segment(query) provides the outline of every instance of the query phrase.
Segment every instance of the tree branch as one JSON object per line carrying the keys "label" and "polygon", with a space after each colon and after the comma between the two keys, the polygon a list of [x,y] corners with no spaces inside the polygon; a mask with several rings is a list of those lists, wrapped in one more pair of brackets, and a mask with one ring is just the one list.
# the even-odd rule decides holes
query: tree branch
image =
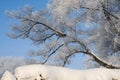
{"label": "tree branch", "polygon": [[[82,6],[79,7],[81,8],[91,10],[95,10],[100,11],[102,9],[97,8],[93,8]],[[115,18],[116,19],[120,19],[120,18],[114,15],[108,11],[107,10],[105,7],[103,9],[111,16]],[[77,9],[76,7],[75,9]]]}
{"label": "tree branch", "polygon": [[55,33],[51,33],[53,34],[50,34],[42,39],[35,39],[31,37],[30,39],[35,42],[44,41],[44,42],[48,39],[55,35]]}
{"label": "tree branch", "polygon": [[[116,69],[120,69],[120,65],[114,65],[105,61],[104,61],[100,58],[98,57],[92,52],[90,50],[84,43],[76,39],[75,40],[74,42],[77,42],[84,47],[85,50],[81,51],[80,49],[80,51],[76,51],[76,53],[81,53],[86,54],[92,57],[96,62],[102,66],[107,67],[105,68]],[[70,54],[70,56],[71,56],[71,55]],[[69,56],[68,55],[68,57],[69,57]]]}
{"label": "tree branch", "polygon": [[103,10],[103,11],[106,17],[107,16],[108,18],[109,15],[115,18],[116,19],[120,19],[120,18],[116,16],[109,12],[107,8],[105,7],[104,3],[101,3]]}
{"label": "tree branch", "polygon": [[67,63],[69,59],[74,53],[72,53],[70,49],[66,46],[70,53],[69,55],[65,56],[65,59],[62,66],[64,67]]}
{"label": "tree branch", "polygon": [[50,53],[46,59],[42,64],[45,64],[54,53],[64,45],[65,44],[62,44],[56,48],[52,53]]}
{"label": "tree branch", "polygon": [[[23,35],[28,35],[34,26],[35,25],[37,24],[33,24],[29,29],[25,31],[21,31],[21,34],[17,35],[16,36],[15,38],[21,37]],[[13,36],[7,35],[11,37]]]}
{"label": "tree branch", "polygon": [[73,54],[71,54],[67,56],[66,55],[65,60],[62,66],[64,67],[66,64],[68,60]]}
{"label": "tree branch", "polygon": [[102,66],[107,67],[105,68],[116,69],[120,69],[120,66],[118,65],[114,65],[105,61],[104,61],[98,57],[92,52],[88,50],[89,51],[84,52],[84,54],[88,54],[89,55],[98,63]]}
{"label": "tree branch", "polygon": [[65,37],[67,35],[65,34],[60,31],[56,30],[50,26],[44,23],[32,20],[33,19],[23,18],[25,17],[15,16],[18,18],[22,20],[23,21],[29,21],[34,23],[35,24],[40,24],[48,28],[54,32],[57,33],[55,34],[61,37]]}

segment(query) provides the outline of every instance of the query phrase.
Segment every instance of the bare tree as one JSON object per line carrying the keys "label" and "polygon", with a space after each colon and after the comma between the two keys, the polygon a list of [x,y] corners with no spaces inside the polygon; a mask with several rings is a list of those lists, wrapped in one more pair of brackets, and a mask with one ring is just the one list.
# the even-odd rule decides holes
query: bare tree
{"label": "bare tree", "polygon": [[[8,15],[13,18],[18,19],[20,24],[17,24],[12,27],[14,33],[13,34],[9,34],[10,37],[15,38],[20,38],[24,39],[27,38],[31,40],[36,44],[38,44],[42,46],[38,52],[31,52],[30,55],[39,56],[41,56],[40,57],[44,64],[48,62],[55,63],[58,65],[66,66],[65,65],[70,63],[71,62],[71,58],[75,56],[74,55],[83,53],[84,54],[88,55],[93,58],[93,60],[99,64],[101,66],[103,66],[107,68],[120,68],[119,63],[115,64],[110,61],[111,56],[115,55],[113,58],[115,59],[117,57],[116,55],[119,55],[120,49],[120,1],[118,0],[50,0],[47,7],[49,7],[45,10],[36,10],[36,11],[32,8],[28,6],[25,6],[23,10],[18,11],[8,12]],[[115,61],[119,62],[119,56]]]}

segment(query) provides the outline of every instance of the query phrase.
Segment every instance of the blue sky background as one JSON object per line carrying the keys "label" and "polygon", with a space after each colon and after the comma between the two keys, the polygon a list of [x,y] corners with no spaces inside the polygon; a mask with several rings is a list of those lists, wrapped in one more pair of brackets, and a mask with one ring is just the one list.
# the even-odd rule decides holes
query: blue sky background
{"label": "blue sky background", "polygon": [[[17,40],[9,38],[6,34],[9,32],[11,32],[11,25],[15,23],[15,20],[13,19],[11,19],[5,15],[5,11],[9,11],[18,9],[22,9],[26,4],[29,5],[33,6],[36,9],[44,9],[46,6],[46,2],[47,4],[48,0],[1,0],[0,5],[0,56],[24,56],[28,55],[25,53],[27,53],[32,49],[36,49],[40,48],[38,46],[34,46],[31,41],[26,39],[26,40],[17,39]],[[83,67],[80,65],[84,65],[83,64],[84,57],[83,57],[79,55],[78,54],[74,60],[73,59],[73,64],[70,65],[71,68],[80,68],[80,66]]]}
{"label": "blue sky background", "polygon": [[15,22],[15,20],[13,19],[11,19],[5,15],[5,11],[9,11],[18,9],[22,9],[26,4],[32,6],[36,9],[44,9],[46,6],[46,4],[48,0],[1,0],[0,5],[0,56],[25,56],[27,52],[31,49],[38,48],[32,44],[33,43],[28,40],[24,40],[18,39],[17,40],[9,38],[6,34],[11,31],[11,24],[12,26]]}

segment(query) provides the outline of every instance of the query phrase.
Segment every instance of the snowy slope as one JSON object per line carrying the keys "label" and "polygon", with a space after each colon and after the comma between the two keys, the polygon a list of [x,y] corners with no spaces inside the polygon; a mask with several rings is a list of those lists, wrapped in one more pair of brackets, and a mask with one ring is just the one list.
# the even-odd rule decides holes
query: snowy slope
{"label": "snowy slope", "polygon": [[1,78],[1,80],[16,80],[15,76],[11,73],[9,71],[5,71]]}
{"label": "snowy slope", "polygon": [[[94,69],[82,70],[75,70],[67,68],[60,67],[50,66],[43,65],[37,64],[33,65],[28,65],[19,67],[15,69],[15,74],[14,74],[17,78],[19,80],[120,80],[120,69],[114,69],[98,68]],[[5,72],[3,75],[3,78],[0,80],[8,80],[7,78],[9,77],[10,78],[12,77],[5,75],[7,76],[4,76]],[[11,80],[15,80],[13,79],[8,79]]]}

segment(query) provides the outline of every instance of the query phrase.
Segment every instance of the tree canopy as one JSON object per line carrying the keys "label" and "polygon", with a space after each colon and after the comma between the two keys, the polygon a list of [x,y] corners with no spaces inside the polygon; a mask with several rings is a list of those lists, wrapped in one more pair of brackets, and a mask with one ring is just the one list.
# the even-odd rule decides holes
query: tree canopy
{"label": "tree canopy", "polygon": [[12,27],[12,33],[8,34],[9,36],[13,38],[30,39],[36,45],[40,45],[42,46],[39,51],[35,52],[36,51],[31,51],[28,55],[35,56],[39,56],[41,61],[41,63],[45,64],[46,63],[52,63],[52,64],[64,66],[70,64],[72,61],[71,57],[72,58],[77,54],[85,54],[90,56],[92,62],[94,61],[98,63],[93,65],[95,65],[102,66],[108,68],[120,68],[119,63],[120,65],[120,1],[118,0],[49,0],[49,2],[46,9],[42,10],[33,10],[35,9],[31,7],[27,5],[26,5],[23,10],[12,11],[7,13],[9,16],[18,20],[19,20],[19,23],[13,26]]}

